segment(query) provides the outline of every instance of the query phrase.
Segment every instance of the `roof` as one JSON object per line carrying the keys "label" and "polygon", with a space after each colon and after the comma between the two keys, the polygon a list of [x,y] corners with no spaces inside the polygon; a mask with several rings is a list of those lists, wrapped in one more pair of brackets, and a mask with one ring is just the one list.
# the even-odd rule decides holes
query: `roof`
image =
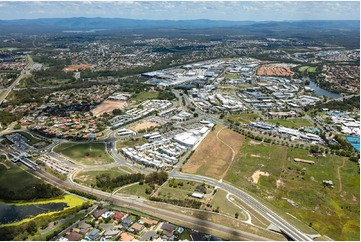
{"label": "roof", "polygon": [[76,232],[70,232],[69,234],[65,236],[69,241],[80,241],[82,239],[82,235]]}
{"label": "roof", "polygon": [[96,210],[95,213],[94,211],[92,215],[96,218],[98,218],[108,210],[104,209],[99,209],[101,210]]}
{"label": "roof", "polygon": [[140,221],[143,223],[148,223],[146,224],[154,225],[158,223],[158,221],[152,219],[146,218],[142,218]]}
{"label": "roof", "polygon": [[124,241],[130,241],[134,240],[134,236],[126,232],[123,232],[121,235],[121,240]]}
{"label": "roof", "polygon": [[117,212],[115,213],[113,218],[118,221],[124,217],[126,215],[120,212]]}
{"label": "roof", "polygon": [[167,230],[165,231],[173,232],[177,227],[175,225],[167,223],[163,223],[163,225],[161,227],[162,230]]}
{"label": "roof", "polygon": [[135,223],[130,227],[137,231],[142,231],[144,228],[144,226],[137,223]]}
{"label": "roof", "polygon": [[157,234],[155,231],[149,231],[139,240],[142,241],[150,241],[151,237],[153,239],[159,236]]}

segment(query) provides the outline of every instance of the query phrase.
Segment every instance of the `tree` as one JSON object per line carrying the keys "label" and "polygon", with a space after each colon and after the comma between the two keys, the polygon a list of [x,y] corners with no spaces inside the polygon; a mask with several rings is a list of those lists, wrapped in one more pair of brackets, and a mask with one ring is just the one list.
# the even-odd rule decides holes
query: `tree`
{"label": "tree", "polygon": [[17,130],[21,129],[21,124],[18,122],[14,127],[15,130]]}
{"label": "tree", "polygon": [[28,233],[34,235],[37,230],[37,226],[36,224],[33,220],[29,222],[27,226],[26,230]]}
{"label": "tree", "polygon": [[237,211],[235,214],[235,215],[236,220],[239,216],[239,213]]}

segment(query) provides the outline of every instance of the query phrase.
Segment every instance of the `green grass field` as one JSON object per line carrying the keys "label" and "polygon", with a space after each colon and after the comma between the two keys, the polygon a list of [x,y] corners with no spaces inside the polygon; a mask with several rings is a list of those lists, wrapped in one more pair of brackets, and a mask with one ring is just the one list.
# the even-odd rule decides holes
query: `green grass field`
{"label": "green grass field", "polygon": [[238,79],[239,78],[239,74],[228,73],[224,75],[224,78],[229,79]]}
{"label": "green grass field", "polygon": [[[359,217],[360,205],[359,201],[360,193],[360,177],[357,164],[349,161],[348,159],[334,155],[326,155],[326,157],[319,158],[311,157],[308,151],[306,150],[262,143],[257,145],[246,139],[231,168],[224,179],[237,186],[245,189],[264,199],[284,213],[289,213],[301,220],[304,224],[309,225],[322,235],[326,235],[336,240],[359,240]],[[253,184],[251,177],[257,170],[269,173],[269,176],[261,176],[257,184]],[[294,162],[293,158],[298,158],[316,161],[315,165]],[[322,180],[332,180],[335,186],[333,189],[322,185]],[[338,169],[340,166],[340,181],[338,177]]]}
{"label": "green grass field", "polygon": [[150,194],[146,194],[145,192],[146,190],[149,186],[146,184],[141,185],[137,184],[133,184],[135,185],[126,186],[123,188],[119,190],[118,190],[117,194],[126,194],[133,195],[145,198],[149,198],[150,196]]}
{"label": "green grass field", "polygon": [[300,70],[298,71],[304,73],[305,71],[311,73],[316,72],[317,68],[318,67],[305,66],[300,67],[298,70]]}
{"label": "green grass field", "polygon": [[82,171],[78,173],[77,174],[74,178],[74,180],[78,183],[89,187],[93,185],[95,188],[96,184],[96,176],[98,175],[105,174],[109,174],[111,178],[115,178],[114,177],[126,174],[125,172],[119,169],[115,168],[107,170],[94,170]]}
{"label": "green grass field", "polygon": [[0,163],[0,184],[3,185],[10,185],[11,183],[11,189],[16,190],[20,189],[24,187],[24,183],[26,186],[30,185],[34,185],[43,183],[41,180],[33,176],[22,169],[17,165],[14,164],[10,162],[5,162],[7,163]]}
{"label": "green grass field", "polygon": [[234,123],[250,124],[248,123],[253,122],[260,116],[257,114],[251,113],[249,114],[237,114],[226,116],[225,119],[230,121]]}
{"label": "green grass field", "polygon": [[158,97],[159,93],[160,92],[142,92],[138,93],[134,98],[131,99],[137,102],[142,102],[148,99],[156,99]]}
{"label": "green grass field", "polygon": [[299,118],[295,118],[291,119],[270,119],[265,121],[271,123],[275,124],[279,124],[280,126],[284,126],[284,127],[297,129],[301,127],[313,127],[313,126],[307,119]]}
{"label": "green grass field", "polygon": [[239,214],[238,219],[242,220],[246,220],[247,219],[247,215],[244,214],[242,210],[232,203],[226,198],[227,194],[228,193],[221,189],[217,189],[217,191],[213,198],[211,202],[212,208],[216,208],[219,207],[219,212],[233,217],[234,217],[236,212],[237,213]]}
{"label": "green grass field", "polygon": [[148,141],[143,138],[135,138],[137,139],[132,140],[134,139],[126,140],[122,141],[120,140],[116,142],[116,148],[119,149],[126,147],[133,147],[139,145],[145,144]]}
{"label": "green grass field", "polygon": [[[174,182],[171,181],[173,180],[168,180],[163,186],[159,188],[155,194],[153,196],[159,197],[165,199],[175,199],[182,200],[188,198],[186,199],[191,199],[193,198],[187,194],[189,194],[195,192],[195,188],[200,185],[203,185],[200,183],[192,181],[180,180],[174,180]],[[210,186],[206,185],[207,191],[206,189],[206,194],[210,195],[213,191],[213,187],[208,187]],[[176,185],[176,187],[172,186],[171,188],[169,185],[170,183],[174,185]]]}
{"label": "green grass field", "polygon": [[68,157],[75,162],[86,165],[98,165],[110,163],[114,161],[109,154],[106,153],[105,148],[105,143],[83,143],[79,144],[71,143],[64,143],[59,145],[54,148],[54,152],[56,152]]}

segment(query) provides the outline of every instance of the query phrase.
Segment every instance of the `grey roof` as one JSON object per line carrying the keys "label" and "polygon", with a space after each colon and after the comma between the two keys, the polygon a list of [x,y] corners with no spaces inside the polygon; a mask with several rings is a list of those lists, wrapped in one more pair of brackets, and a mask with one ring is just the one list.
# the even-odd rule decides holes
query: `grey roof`
{"label": "grey roof", "polygon": [[156,232],[154,231],[149,231],[139,240],[142,241],[150,241],[151,236],[153,239],[157,237],[158,236]]}
{"label": "grey roof", "polygon": [[162,230],[167,230],[165,231],[173,232],[177,227],[175,225],[167,223],[163,223],[163,225],[161,227]]}

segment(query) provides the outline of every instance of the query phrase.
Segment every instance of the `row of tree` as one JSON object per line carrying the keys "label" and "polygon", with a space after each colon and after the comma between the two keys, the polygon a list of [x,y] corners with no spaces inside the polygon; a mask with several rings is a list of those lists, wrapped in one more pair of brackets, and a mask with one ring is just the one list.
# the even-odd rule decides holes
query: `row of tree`
{"label": "row of tree", "polygon": [[11,186],[7,186],[4,184],[0,184],[0,199],[9,200],[28,200],[44,198],[48,198],[57,197],[63,194],[63,192],[59,189],[48,184],[40,183],[42,184],[29,185],[17,190],[13,190]]}
{"label": "row of tree", "polygon": [[96,176],[96,186],[101,189],[107,191],[113,190],[115,188],[130,184],[137,182],[141,183],[141,184],[145,183],[149,184],[150,187],[154,187],[156,185],[162,185],[168,178],[168,173],[164,171],[159,171],[161,172],[154,172],[147,175],[142,174],[140,173],[132,174],[128,174],[117,176],[113,178],[108,174],[103,174]]}

